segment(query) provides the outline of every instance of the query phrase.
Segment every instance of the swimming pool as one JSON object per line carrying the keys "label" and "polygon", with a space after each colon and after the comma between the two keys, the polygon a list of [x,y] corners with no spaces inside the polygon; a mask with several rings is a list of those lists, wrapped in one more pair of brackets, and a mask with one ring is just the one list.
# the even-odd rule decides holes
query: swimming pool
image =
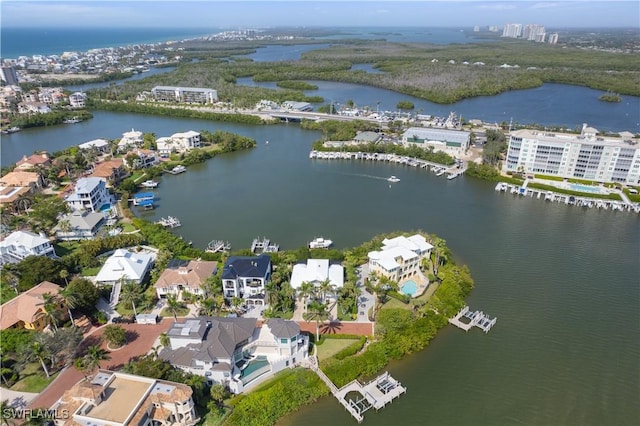
{"label": "swimming pool", "polygon": [[574,191],[593,193],[602,193],[600,188],[598,187],[579,184],[571,183],[570,185],[569,183],[569,188]]}
{"label": "swimming pool", "polygon": [[418,288],[416,282],[412,280],[407,280],[409,281],[405,281],[401,287],[401,292],[407,295],[412,296],[416,293]]}

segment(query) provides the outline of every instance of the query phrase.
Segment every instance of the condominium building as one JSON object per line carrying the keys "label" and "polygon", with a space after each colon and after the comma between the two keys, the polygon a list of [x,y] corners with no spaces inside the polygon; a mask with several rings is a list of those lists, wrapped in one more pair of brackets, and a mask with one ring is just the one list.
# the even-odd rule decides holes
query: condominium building
{"label": "condominium building", "polygon": [[75,426],[79,425],[92,426],[193,426],[198,420],[192,395],[192,389],[184,384],[105,370],[101,370],[92,377],[85,378],[66,391],[63,395],[51,408],[58,416],[54,420],[55,426]]}
{"label": "condominium building", "polygon": [[157,86],[152,89],[152,93],[155,99],[159,101],[169,102],[192,103],[212,103],[217,102],[218,98],[216,90],[205,88],[177,87],[169,86]]}
{"label": "condominium building", "polygon": [[618,182],[633,185],[640,184],[640,140],[627,132],[621,132],[620,137],[606,136],[598,136],[598,131],[584,124],[581,134],[553,133],[527,129],[511,132],[506,160],[503,166],[504,171],[558,176],[564,178],[577,178],[602,182]]}

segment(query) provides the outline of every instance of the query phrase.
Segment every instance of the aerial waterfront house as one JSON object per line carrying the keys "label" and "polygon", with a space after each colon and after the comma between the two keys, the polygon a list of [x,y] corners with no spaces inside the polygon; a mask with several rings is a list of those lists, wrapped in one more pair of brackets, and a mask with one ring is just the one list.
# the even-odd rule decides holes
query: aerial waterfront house
{"label": "aerial waterfront house", "polygon": [[261,255],[245,257],[241,256],[231,256],[226,261],[222,272],[223,296],[229,300],[235,297],[244,298],[248,305],[264,306],[265,290],[265,285],[269,281],[271,273],[271,263],[270,256],[261,253]]}
{"label": "aerial waterfront house", "polygon": [[580,134],[572,134],[525,129],[511,132],[506,160],[503,166],[504,172],[519,172],[558,176],[564,178],[576,178],[602,182],[616,182],[634,185],[640,184],[640,140],[627,132],[621,132],[620,137],[608,136],[598,136],[598,131],[584,124]]}
{"label": "aerial waterfront house", "polygon": [[101,234],[106,221],[106,217],[104,213],[100,212],[78,211],[74,211],[63,216],[52,230],[55,232],[56,236],[59,240],[79,240],[92,239]]}
{"label": "aerial waterfront house", "polygon": [[121,158],[113,158],[93,165],[93,170],[89,177],[94,177],[106,179],[108,185],[119,183],[127,174],[124,165],[124,160]]}
{"label": "aerial waterfront house", "polygon": [[236,318],[198,317],[179,323],[174,323],[167,333],[170,340],[170,346],[162,350],[158,356],[183,370],[206,377],[210,384],[217,383],[226,384],[234,394],[242,392],[247,386],[286,368],[293,366],[308,356],[308,337],[300,332],[300,328],[295,322],[274,318],[261,325],[255,318]]}
{"label": "aerial waterfront house", "polygon": [[133,128],[131,131],[122,133],[122,137],[118,143],[118,152],[126,152],[134,148],[138,148],[142,146],[143,142],[143,133],[140,131],[135,131]]}
{"label": "aerial waterfront house", "polygon": [[40,152],[42,153],[33,154],[29,156],[24,155],[22,159],[16,162],[15,170],[30,170],[35,168],[38,166],[47,167],[51,165],[51,160],[47,152]]}
{"label": "aerial waterfront house", "polygon": [[75,426],[79,425],[92,426],[193,426],[199,420],[196,415],[194,402],[192,398],[192,389],[187,385],[179,383],[100,369],[95,375],[83,379],[68,390],[63,395],[51,408],[58,413],[68,413],[67,417],[60,415],[54,420],[55,426]]}
{"label": "aerial waterfront house", "polygon": [[153,255],[142,252],[138,253],[123,249],[118,249],[109,257],[98,273],[95,279],[96,284],[103,284],[103,285],[120,283],[121,281],[140,284],[152,267],[155,259]]}
{"label": "aerial waterfront house", "polygon": [[96,177],[80,178],[77,182],[73,193],[66,197],[65,199],[71,210],[85,210],[94,212],[102,210],[109,207],[112,203],[112,198],[107,189],[105,179]]}
{"label": "aerial waterfront house", "polygon": [[[0,306],[0,330],[12,328],[23,328],[29,330],[33,330],[40,331],[44,330],[49,323],[49,319],[45,311],[44,304],[44,295],[49,294],[53,296],[57,295],[60,291],[61,287],[48,281],[44,281],[28,290],[18,295]],[[59,309],[61,318],[68,317],[64,303],[61,302],[55,309]]]}
{"label": "aerial waterfront house", "polygon": [[382,248],[378,251],[373,251],[368,253],[370,272],[376,272],[396,282],[412,277],[413,275],[420,274],[420,264],[421,260],[430,256],[433,246],[427,242],[423,236],[418,234],[408,237],[401,236],[390,239],[384,239]]}
{"label": "aerial waterfront house", "polygon": [[42,179],[39,174],[35,172],[19,170],[15,170],[6,174],[0,178],[0,185],[7,187],[28,187],[32,191],[42,187]]}
{"label": "aerial waterfront house", "polygon": [[300,263],[293,266],[291,278],[291,285],[297,292],[304,282],[312,284],[316,287],[320,287],[326,280],[335,290],[326,296],[330,298],[336,298],[335,292],[344,286],[344,269],[342,265],[336,264],[330,264],[329,259],[308,259],[306,263]]}
{"label": "aerial waterfront house", "polygon": [[40,235],[27,231],[16,231],[0,242],[0,264],[5,263],[16,263],[21,261],[30,256],[45,256],[53,258],[57,258],[54,248],[48,239],[43,236],[44,234]]}
{"label": "aerial waterfront house", "polygon": [[171,294],[176,295],[180,300],[184,291],[197,296],[204,296],[204,291],[202,287],[206,280],[217,272],[217,262],[213,261],[190,260],[190,261],[174,259],[170,261],[154,285],[158,298],[165,298]]}
{"label": "aerial waterfront house", "polygon": [[217,91],[212,89],[204,88],[181,87],[167,86],[156,86],[152,89],[152,93],[156,101],[187,103],[199,103],[204,104],[217,102],[218,98]]}
{"label": "aerial waterfront house", "polygon": [[442,151],[451,154],[461,154],[468,150],[470,143],[470,132],[463,131],[434,128],[411,127],[404,132],[402,136],[402,143],[406,146],[419,146],[425,149],[431,147],[436,151]]}
{"label": "aerial waterfront house", "polygon": [[187,131],[189,132],[176,133],[169,137],[161,137],[156,140],[157,150],[161,156],[167,156],[174,152],[183,153],[195,148],[201,147],[201,136],[199,132],[193,131]]}
{"label": "aerial waterfront house", "polygon": [[85,107],[85,103],[87,98],[86,94],[82,92],[75,92],[70,95],[69,96],[69,102],[71,107],[74,108],[81,108]]}
{"label": "aerial waterfront house", "polygon": [[[147,168],[155,165],[160,162],[159,157],[159,153],[151,150],[145,149],[136,149],[135,151],[125,157],[126,161],[125,163],[127,167],[134,169]],[[131,161],[128,160],[131,158]]]}
{"label": "aerial waterfront house", "polygon": [[109,142],[105,139],[96,139],[77,145],[81,149],[86,150],[94,148],[101,153],[105,153],[109,151]]}

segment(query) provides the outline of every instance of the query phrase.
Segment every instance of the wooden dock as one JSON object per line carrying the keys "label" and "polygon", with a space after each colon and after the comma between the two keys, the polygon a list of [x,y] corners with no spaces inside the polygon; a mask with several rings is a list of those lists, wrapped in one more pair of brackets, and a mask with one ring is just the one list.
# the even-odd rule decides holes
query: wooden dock
{"label": "wooden dock", "polygon": [[[360,423],[364,420],[363,414],[368,410],[372,408],[378,410],[385,407],[389,403],[406,392],[406,388],[386,372],[366,384],[362,384],[358,380],[354,380],[341,388],[338,388],[322,371],[319,367],[315,356],[310,356],[307,363],[310,367],[327,385],[332,393],[354,418]],[[354,400],[348,400],[347,395],[352,392],[360,393],[359,399]]]}
{"label": "wooden dock", "polygon": [[[450,323],[468,332],[473,326],[475,326],[481,329],[486,333],[495,325],[497,318],[492,319],[486,315],[481,311],[470,311],[469,307],[467,305],[459,311],[457,315],[449,320]],[[463,322],[461,318],[466,318],[469,322]]]}

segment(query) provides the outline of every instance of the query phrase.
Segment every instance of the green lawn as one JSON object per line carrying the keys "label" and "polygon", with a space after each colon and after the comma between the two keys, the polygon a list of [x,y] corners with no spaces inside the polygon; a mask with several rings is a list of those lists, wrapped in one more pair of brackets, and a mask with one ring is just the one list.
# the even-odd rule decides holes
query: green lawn
{"label": "green lawn", "polygon": [[327,338],[321,345],[317,346],[317,355],[319,360],[322,361],[327,359],[333,356],[350,345],[354,343],[358,342],[358,339],[335,339]]}
{"label": "green lawn", "polygon": [[92,276],[96,276],[100,270],[101,270],[102,266],[97,266],[99,267],[86,268],[82,270],[81,274],[83,277]]}
{"label": "green lawn", "polygon": [[121,222],[119,225],[122,229],[124,233],[131,232],[132,232],[138,229],[130,223]]}
{"label": "green lawn", "polygon": [[406,304],[402,302],[397,299],[391,297],[382,307],[382,309],[395,308],[407,309],[411,309],[412,308],[411,304]]}
{"label": "green lawn", "polygon": [[25,366],[24,370],[20,373],[21,379],[13,385],[10,389],[16,391],[38,393],[45,389],[49,383],[53,381],[57,375],[57,373],[51,375],[51,377],[47,379],[42,368],[40,363],[30,363]]}
{"label": "green lawn", "polygon": [[[180,308],[176,310],[176,313],[178,317],[183,317],[188,315],[190,311],[189,312],[189,308],[185,307],[184,308]],[[163,317],[173,317],[174,315],[173,311],[172,311],[168,308],[164,308],[159,314]]]}

